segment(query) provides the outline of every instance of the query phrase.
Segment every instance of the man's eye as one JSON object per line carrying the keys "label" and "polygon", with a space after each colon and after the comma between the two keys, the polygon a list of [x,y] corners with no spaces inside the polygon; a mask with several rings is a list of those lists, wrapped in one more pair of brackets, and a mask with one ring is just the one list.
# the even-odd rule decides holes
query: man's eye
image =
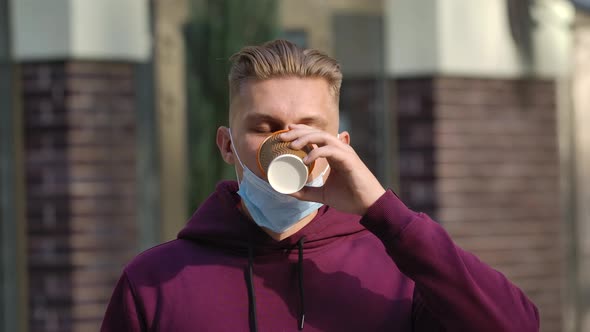
{"label": "man's eye", "polygon": [[266,133],[270,132],[270,128],[266,126],[262,127],[256,127],[252,130],[255,132],[260,133]]}

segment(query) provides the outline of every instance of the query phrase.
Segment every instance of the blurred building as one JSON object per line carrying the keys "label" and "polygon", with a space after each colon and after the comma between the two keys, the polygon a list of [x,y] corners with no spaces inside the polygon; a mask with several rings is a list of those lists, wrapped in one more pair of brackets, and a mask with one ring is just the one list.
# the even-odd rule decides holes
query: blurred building
{"label": "blurred building", "polygon": [[344,74],[341,103],[344,124],[352,133],[352,143],[383,181],[396,187],[406,203],[416,210],[427,212],[444,225],[456,242],[505,274],[528,294],[540,308],[542,331],[585,331],[590,329],[588,314],[588,217],[588,176],[584,176],[588,157],[588,142],[583,129],[588,123],[588,72],[584,71],[590,58],[587,43],[588,23],[582,7],[573,7],[568,1],[404,1],[285,1],[281,15],[288,36],[309,46],[326,50],[342,62]]}
{"label": "blurred building", "polygon": [[[586,171],[590,166],[590,17],[580,0],[576,7],[566,0],[420,0],[281,0],[279,14],[283,36],[304,46],[322,49],[341,61],[345,77],[341,101],[342,127],[352,133],[352,144],[384,183],[395,188],[411,208],[429,213],[449,231],[457,243],[501,271],[525,291],[540,308],[543,331],[590,331],[590,178]],[[0,0],[0,307],[0,331],[96,331],[122,266],[142,249],[174,237],[186,220],[186,120],[183,25],[188,18],[188,0],[44,0]]]}

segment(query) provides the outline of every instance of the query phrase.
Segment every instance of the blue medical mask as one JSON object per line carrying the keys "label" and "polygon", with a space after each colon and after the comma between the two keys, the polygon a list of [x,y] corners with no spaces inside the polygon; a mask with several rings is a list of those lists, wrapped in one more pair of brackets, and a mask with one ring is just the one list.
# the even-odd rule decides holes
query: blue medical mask
{"label": "blue medical mask", "polygon": [[[239,184],[239,188],[238,193],[241,197],[252,218],[258,226],[266,228],[276,233],[282,233],[288,230],[302,219],[320,208],[323,204],[315,202],[301,201],[289,195],[282,194],[274,190],[268,182],[262,179],[249,170],[241,161],[234,144],[230,128],[229,130],[232,148],[243,170],[243,177],[241,181],[238,178]],[[329,165],[320,175],[305,186],[319,187],[323,186],[324,182],[323,178],[329,167]]]}

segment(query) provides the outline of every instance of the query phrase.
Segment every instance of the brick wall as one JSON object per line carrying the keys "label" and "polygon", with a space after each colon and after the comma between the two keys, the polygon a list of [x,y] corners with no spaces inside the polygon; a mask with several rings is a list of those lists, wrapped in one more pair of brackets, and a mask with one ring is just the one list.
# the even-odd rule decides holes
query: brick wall
{"label": "brick wall", "polygon": [[351,135],[351,145],[355,148],[359,155],[371,170],[375,173],[378,163],[377,144],[375,144],[376,122],[376,118],[375,113],[379,104],[377,93],[378,83],[377,79],[349,79],[343,81],[341,89],[340,108],[341,118],[346,118],[341,125],[347,125]]}
{"label": "brick wall", "polygon": [[432,79],[414,79],[412,80],[401,80],[392,85],[397,91],[392,95],[396,96],[394,107],[397,112],[399,140],[399,156],[400,190],[398,194],[411,209],[426,213],[438,221],[437,199],[435,185],[435,145],[433,128],[435,124],[433,99],[434,85]]}
{"label": "brick wall", "polygon": [[560,241],[559,179],[556,122],[555,87],[551,81],[445,78],[399,79],[396,84],[397,106],[400,135],[401,196],[412,208],[429,212],[446,228],[457,243],[500,271],[524,290],[540,309],[543,332],[561,331],[561,319],[562,248]]}
{"label": "brick wall", "polygon": [[54,62],[22,65],[22,98],[24,111],[26,158],[27,213],[30,327],[31,331],[97,331],[110,295],[124,263],[130,259],[137,248],[136,233],[136,205],[135,114],[133,71],[133,65],[83,62]]}

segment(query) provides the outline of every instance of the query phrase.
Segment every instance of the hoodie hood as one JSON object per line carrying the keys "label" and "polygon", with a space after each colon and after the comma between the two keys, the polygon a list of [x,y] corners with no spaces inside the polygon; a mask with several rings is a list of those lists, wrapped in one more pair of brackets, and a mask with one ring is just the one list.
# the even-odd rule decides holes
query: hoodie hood
{"label": "hoodie hood", "polygon": [[195,242],[205,245],[221,248],[225,251],[230,251],[243,256],[247,256],[248,242],[252,241],[257,256],[266,254],[279,253],[286,249],[292,249],[301,238],[305,237],[305,249],[313,249],[323,246],[347,236],[366,231],[364,227],[359,223],[360,216],[353,216],[338,211],[327,206],[322,206],[313,220],[298,232],[281,241],[273,239],[240,210],[240,197],[237,193],[239,188],[237,181],[223,181],[218,184],[216,189],[192,216],[183,230],[178,234],[178,238]]}
{"label": "hoodie hood", "polygon": [[275,257],[291,251],[294,247],[298,247],[298,261],[297,268],[299,299],[298,329],[303,330],[305,318],[305,296],[303,264],[303,252],[313,250],[356,234],[368,231],[359,223],[360,217],[344,214],[324,205],[319,209],[317,215],[301,230],[289,237],[281,241],[273,239],[240,210],[240,203],[241,199],[237,192],[239,188],[237,181],[225,181],[218,184],[216,190],[201,206],[190,219],[187,225],[178,235],[179,239],[188,240],[206,246],[213,247],[217,250],[240,256],[247,257],[248,264],[245,271],[249,307],[250,331],[258,331],[254,281],[254,257]]}

